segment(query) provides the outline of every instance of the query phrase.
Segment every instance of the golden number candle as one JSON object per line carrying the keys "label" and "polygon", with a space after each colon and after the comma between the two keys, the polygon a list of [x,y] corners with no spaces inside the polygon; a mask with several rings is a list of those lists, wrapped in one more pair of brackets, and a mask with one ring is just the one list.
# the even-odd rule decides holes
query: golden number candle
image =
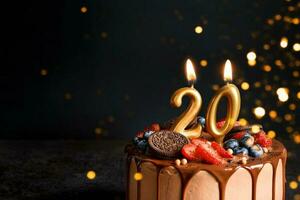
{"label": "golden number candle", "polygon": [[[232,84],[228,82],[232,80],[232,73],[231,64],[229,60],[227,60],[225,65],[224,72],[224,80],[228,83],[224,86],[219,90],[218,90],[216,94],[209,104],[209,105],[206,117],[206,128],[209,133],[214,137],[217,142],[221,144],[222,143],[225,136],[234,126],[234,125],[238,118],[240,110],[241,100],[240,94],[238,88],[233,84]],[[220,128],[219,129],[216,125],[217,115],[217,111],[218,105],[222,97],[226,97],[227,99],[227,111],[225,120],[225,124]]]}
{"label": "golden number candle", "polygon": [[[202,129],[201,125],[197,123],[195,126],[190,128],[191,129],[186,129],[190,124],[197,116],[202,104],[202,100],[201,96],[198,91],[194,88],[192,83],[192,87],[186,87],[178,89],[172,96],[170,102],[171,105],[175,107],[180,107],[182,104],[182,100],[184,96],[188,96],[190,98],[190,102],[188,107],[176,120],[171,128],[172,131],[180,133],[189,138],[196,138],[200,136],[201,134]],[[193,66],[192,62],[188,59],[186,63],[186,76],[188,80],[188,81],[193,83],[196,79],[196,75]]]}

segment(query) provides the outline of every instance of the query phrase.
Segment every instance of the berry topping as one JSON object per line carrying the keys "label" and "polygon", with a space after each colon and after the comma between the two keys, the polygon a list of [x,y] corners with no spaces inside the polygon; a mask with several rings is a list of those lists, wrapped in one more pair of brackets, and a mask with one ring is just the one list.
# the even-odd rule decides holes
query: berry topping
{"label": "berry topping", "polygon": [[151,136],[152,133],[153,135],[154,131],[146,131],[144,134],[144,138],[147,139]]}
{"label": "berry topping", "polygon": [[221,157],[208,143],[204,143],[203,145],[198,145],[196,151],[199,156],[200,156],[201,160],[207,163],[217,165],[222,165],[227,163],[226,160]]}
{"label": "berry topping", "polygon": [[254,145],[248,149],[249,151],[249,155],[253,157],[259,157],[263,155],[264,153],[263,149],[259,144],[255,144],[257,145]]}
{"label": "berry topping", "polygon": [[145,137],[144,136],[144,132],[142,131],[140,131],[136,133],[136,137],[141,138]]}
{"label": "berry topping", "polygon": [[250,135],[250,136],[248,135],[246,135],[242,137],[239,142],[240,142],[240,145],[244,147],[248,148],[252,146],[253,146],[254,142],[254,137]]}
{"label": "berry topping", "polygon": [[239,154],[248,155],[248,153],[249,153],[247,148],[243,147],[238,147],[234,149],[233,150],[233,154],[235,155]]}
{"label": "berry topping", "polygon": [[230,149],[228,148],[233,149],[234,149],[238,147],[239,147],[239,142],[235,139],[230,139],[226,141],[225,141],[223,145],[223,147],[226,149]]}
{"label": "berry topping", "polygon": [[240,131],[242,132],[237,132],[232,134],[231,138],[234,139],[239,140],[245,136],[250,136],[250,134],[246,131]]}
{"label": "berry topping", "polygon": [[[225,120],[223,119],[219,121],[216,123],[216,125],[218,129],[222,128],[225,123]],[[236,128],[236,126],[240,126],[240,124],[237,120],[234,125]]]}
{"label": "berry topping", "polygon": [[268,147],[272,146],[272,139],[268,138],[264,131],[260,131],[260,132],[254,135],[255,141],[255,143],[260,145],[262,147]]}
{"label": "berry topping", "polygon": [[142,151],[145,151],[147,149],[148,143],[147,141],[143,139],[144,140],[140,140],[137,144],[138,149]]}
{"label": "berry topping", "polygon": [[211,145],[214,150],[221,156],[224,158],[231,158],[234,157],[219,144],[216,142],[212,142]]}
{"label": "berry topping", "polygon": [[181,150],[182,155],[189,160],[200,160],[200,158],[198,154],[196,153],[197,145],[190,143],[185,145],[184,145],[182,149]]}
{"label": "berry topping", "polygon": [[192,144],[199,145],[204,144],[208,142],[206,139],[202,138],[193,138],[195,139],[191,139],[190,141]]}
{"label": "berry topping", "polygon": [[157,123],[153,123],[150,127],[149,129],[152,131],[153,131],[157,132],[161,130],[160,127],[161,126]]}

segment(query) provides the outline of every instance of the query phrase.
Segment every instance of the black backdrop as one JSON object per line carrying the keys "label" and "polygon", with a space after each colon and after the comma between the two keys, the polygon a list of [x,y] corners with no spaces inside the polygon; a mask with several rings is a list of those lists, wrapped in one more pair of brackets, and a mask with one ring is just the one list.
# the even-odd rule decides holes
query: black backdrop
{"label": "black backdrop", "polygon": [[[7,14],[3,19],[4,33],[2,49],[4,60],[2,67],[3,87],[1,97],[1,138],[93,138],[97,137],[120,138],[129,138],[138,130],[152,122],[161,121],[177,116],[180,111],[169,107],[169,98],[176,89],[187,84],[183,72],[185,59],[189,57],[193,58],[197,71],[198,80],[196,87],[202,95],[204,102],[201,112],[205,113],[208,101],[212,98],[214,84],[222,85],[222,71],[225,60],[229,57],[234,65],[234,76],[236,85],[245,79],[251,84],[262,79],[261,71],[251,69],[247,66],[246,53],[263,45],[264,35],[275,38],[285,31],[280,29],[264,30],[266,19],[275,15],[286,3],[282,1],[239,1],[217,0],[205,1],[201,0],[185,1],[91,1],[49,1],[23,2],[6,7]],[[243,99],[241,117],[254,121],[251,110],[255,105],[254,100],[264,96],[258,92],[249,90],[247,93],[242,91]],[[198,25],[204,28],[202,34],[196,34],[194,28]],[[202,58],[208,61],[207,67],[200,67],[199,62]],[[269,119],[263,119],[266,125],[273,125]],[[255,32],[261,33],[260,37],[252,37]],[[87,7],[87,12],[80,11],[83,6]],[[286,79],[285,72],[279,76]],[[273,103],[273,98],[264,101]]]}

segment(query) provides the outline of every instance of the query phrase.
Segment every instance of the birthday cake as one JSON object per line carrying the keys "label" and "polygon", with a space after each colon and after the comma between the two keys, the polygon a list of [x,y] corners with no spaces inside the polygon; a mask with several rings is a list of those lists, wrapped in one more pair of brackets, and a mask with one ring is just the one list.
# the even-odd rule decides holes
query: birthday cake
{"label": "birthday cake", "polygon": [[[232,87],[228,85],[222,88],[219,97],[214,97],[209,106],[206,118],[199,116],[197,111],[191,109],[200,109],[194,106],[198,102],[191,102],[186,112],[176,119],[161,124],[155,123],[136,134],[132,143],[126,146],[127,160],[127,200],[134,200],[219,200],[285,200],[285,172],[287,153],[286,149],[279,141],[269,138],[263,129],[262,125],[242,125],[237,120],[240,108],[239,93],[237,89],[230,93],[227,87]],[[228,112],[225,119],[216,121],[215,113],[218,102],[225,95],[228,99]],[[176,104],[176,96],[183,93],[179,99],[187,95],[192,99],[197,91],[193,87],[189,88],[182,88],[175,92],[171,99],[171,104]],[[200,100],[195,97],[194,101]]]}

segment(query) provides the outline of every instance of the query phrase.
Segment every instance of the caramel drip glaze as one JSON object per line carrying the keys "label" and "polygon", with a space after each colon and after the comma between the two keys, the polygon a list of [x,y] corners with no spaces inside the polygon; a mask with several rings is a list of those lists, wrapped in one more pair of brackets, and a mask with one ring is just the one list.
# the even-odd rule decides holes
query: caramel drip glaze
{"label": "caramel drip glaze", "polygon": [[[144,200],[149,199],[153,200],[157,199],[162,200],[167,200],[166,196],[173,195],[175,200],[177,195],[179,199],[189,200],[196,199],[201,199],[210,200],[214,199],[227,200],[245,199],[256,200],[285,200],[285,184],[286,180],[285,173],[287,154],[285,147],[278,141],[273,139],[272,150],[259,158],[250,158],[247,164],[243,165],[235,163],[231,163],[226,166],[219,166],[196,162],[190,162],[186,165],[175,166],[174,160],[167,160],[157,159],[150,156],[144,155],[132,150],[127,150],[127,165],[128,169],[127,200]],[[142,173],[143,179],[139,181],[134,180],[133,176],[137,172]],[[209,184],[217,188],[219,190],[214,190]]]}

